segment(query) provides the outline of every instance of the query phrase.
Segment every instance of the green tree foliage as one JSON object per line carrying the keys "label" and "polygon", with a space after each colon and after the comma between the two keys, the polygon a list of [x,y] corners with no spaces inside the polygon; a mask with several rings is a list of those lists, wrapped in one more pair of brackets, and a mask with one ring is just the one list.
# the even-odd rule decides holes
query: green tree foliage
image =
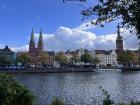
{"label": "green tree foliage", "polygon": [[[140,38],[140,13],[139,15],[140,7],[140,0],[95,0],[96,2],[98,1],[98,4],[93,4],[93,6],[86,8],[83,9],[81,13],[84,17],[85,18],[91,19],[91,22],[93,24],[98,25],[96,24],[103,26],[102,22],[109,22],[114,21],[118,19],[122,19],[121,25],[123,26],[121,27],[126,27],[128,28],[135,27],[138,35]],[[88,0],[75,0],[77,1],[81,1],[85,2]],[[62,0],[65,1],[76,1],[74,0]],[[98,20],[96,22],[92,21],[93,20],[96,19]]]}
{"label": "green tree foliage", "polygon": [[[97,18],[97,21],[95,22],[91,21],[91,23],[97,25],[97,24],[103,26],[102,23],[105,22],[110,22],[121,18],[122,19],[121,26],[123,27],[132,28],[130,27],[135,27],[137,31],[138,35],[140,35],[140,12],[139,14],[140,8],[140,0],[95,0],[99,2],[98,3],[97,5],[93,4],[94,5],[96,5],[91,7],[90,7],[83,10],[82,10],[81,14],[86,18],[90,18],[92,20]],[[80,1],[82,0],[78,0]]]}
{"label": "green tree foliage", "polygon": [[61,64],[66,64],[67,63],[67,59],[64,53],[62,52],[58,52],[55,56],[55,60],[57,61]]}
{"label": "green tree foliage", "polygon": [[103,94],[105,97],[103,101],[103,105],[113,105],[114,103],[114,101],[110,99],[110,95],[108,93],[108,91],[107,91],[101,87],[99,88],[102,90]]}
{"label": "green tree foliage", "polygon": [[52,105],[66,105],[63,101],[56,97],[55,97],[52,102]]}
{"label": "green tree foliage", "polygon": [[26,88],[20,84],[15,80],[14,79],[14,78],[9,75],[5,74],[0,74],[0,105],[33,105],[34,99],[34,97],[30,91]]}
{"label": "green tree foliage", "polygon": [[80,58],[82,62],[86,63],[84,64],[88,63],[92,63],[92,56],[88,53],[86,53],[80,56],[82,57]]}
{"label": "green tree foliage", "polygon": [[43,52],[41,52],[38,57],[38,63],[41,64],[48,64],[49,62],[50,57],[47,53]]}
{"label": "green tree foliage", "polygon": [[118,53],[117,61],[118,61],[123,64],[126,65],[130,62],[135,62],[136,59],[134,55],[129,51],[125,51],[121,52],[119,55]]}
{"label": "green tree foliage", "polygon": [[81,60],[79,58],[75,53],[70,59],[71,62],[73,63],[77,63]]}
{"label": "green tree foliage", "polygon": [[92,63],[95,64],[99,64],[100,62],[100,61],[97,57],[93,57],[92,59]]}
{"label": "green tree foliage", "polygon": [[31,58],[28,53],[25,53],[21,54],[21,55],[17,57],[16,62],[18,63],[19,62],[23,64],[24,65],[28,64],[31,60]]}
{"label": "green tree foliage", "polygon": [[10,60],[9,60],[4,56],[0,55],[0,65],[7,65],[11,64]]}

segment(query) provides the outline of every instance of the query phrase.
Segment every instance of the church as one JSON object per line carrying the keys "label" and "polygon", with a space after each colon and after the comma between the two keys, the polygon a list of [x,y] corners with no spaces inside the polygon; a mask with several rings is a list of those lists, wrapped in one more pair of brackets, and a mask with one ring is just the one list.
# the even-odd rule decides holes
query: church
{"label": "church", "polygon": [[117,29],[118,29],[117,32],[116,45],[116,53],[119,54],[123,51],[124,47],[123,49],[123,39],[121,35],[120,34],[120,28],[118,24]]}
{"label": "church", "polygon": [[103,50],[95,50],[95,54],[96,56],[100,61],[99,65],[104,66],[115,66],[119,64],[121,64],[121,62],[117,59],[119,55],[120,53],[120,55],[124,52],[129,52],[136,58],[135,62],[131,62],[135,65],[140,64],[140,52],[139,52],[140,50],[124,50],[124,40],[122,36],[121,37],[120,27],[118,24],[117,29],[117,33],[116,44],[116,48],[113,52],[113,50],[107,50],[109,51]]}
{"label": "church", "polygon": [[[136,50],[128,50],[130,49],[124,50],[123,43],[123,38],[120,34],[120,28],[118,24],[117,28],[118,28],[116,42],[116,51],[117,55],[121,54],[123,52],[130,52],[132,54],[134,54],[132,55],[136,58],[135,62],[132,63],[136,65],[139,64],[140,64],[140,49]],[[118,62],[119,64],[119,61]]]}
{"label": "church", "polygon": [[38,57],[41,52],[45,53],[49,55],[49,64],[47,65],[52,66],[54,65],[54,51],[45,51],[44,49],[44,45],[43,36],[42,29],[40,32],[38,41],[37,46],[36,46],[34,34],[34,32],[32,29],[31,36],[29,44],[29,52],[28,52],[31,58],[31,62],[29,63],[34,64],[38,64]]}

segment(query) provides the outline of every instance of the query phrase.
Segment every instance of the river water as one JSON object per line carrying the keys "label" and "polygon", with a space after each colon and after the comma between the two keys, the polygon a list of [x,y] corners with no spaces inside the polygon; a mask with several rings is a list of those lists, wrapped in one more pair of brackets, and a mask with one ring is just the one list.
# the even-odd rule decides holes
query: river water
{"label": "river water", "polygon": [[64,100],[68,105],[102,105],[102,101],[104,96],[102,91],[103,90],[99,88],[101,87],[109,92],[108,93],[111,95],[111,99],[113,99],[116,103],[121,102],[127,102],[131,100],[132,99],[140,101],[140,72],[128,72],[126,73],[111,71],[104,72],[106,71],[102,72],[78,73],[55,73],[50,74],[44,73],[35,74],[37,73],[29,74],[17,74],[15,78],[27,87],[35,94],[36,98],[36,105],[50,105],[51,102],[54,97],[59,97],[59,98]]}

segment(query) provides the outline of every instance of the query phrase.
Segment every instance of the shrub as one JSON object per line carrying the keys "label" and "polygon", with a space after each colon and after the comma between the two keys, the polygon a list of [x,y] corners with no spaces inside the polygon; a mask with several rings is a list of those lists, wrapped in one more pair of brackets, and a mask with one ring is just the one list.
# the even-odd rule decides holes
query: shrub
{"label": "shrub", "polygon": [[52,105],[66,105],[62,100],[57,98],[58,97],[55,97],[52,102]]}
{"label": "shrub", "polygon": [[33,105],[34,100],[34,96],[32,94],[27,88],[23,86],[10,75],[6,74],[0,74],[0,105]]}

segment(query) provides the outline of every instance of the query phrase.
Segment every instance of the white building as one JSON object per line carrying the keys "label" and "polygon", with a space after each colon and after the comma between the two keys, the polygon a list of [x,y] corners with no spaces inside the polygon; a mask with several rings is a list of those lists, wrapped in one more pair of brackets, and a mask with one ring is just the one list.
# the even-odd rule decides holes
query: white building
{"label": "white building", "polygon": [[95,50],[95,54],[96,52],[95,56],[100,60],[99,66],[117,66],[117,55],[115,51],[113,50],[108,51],[102,50]]}

